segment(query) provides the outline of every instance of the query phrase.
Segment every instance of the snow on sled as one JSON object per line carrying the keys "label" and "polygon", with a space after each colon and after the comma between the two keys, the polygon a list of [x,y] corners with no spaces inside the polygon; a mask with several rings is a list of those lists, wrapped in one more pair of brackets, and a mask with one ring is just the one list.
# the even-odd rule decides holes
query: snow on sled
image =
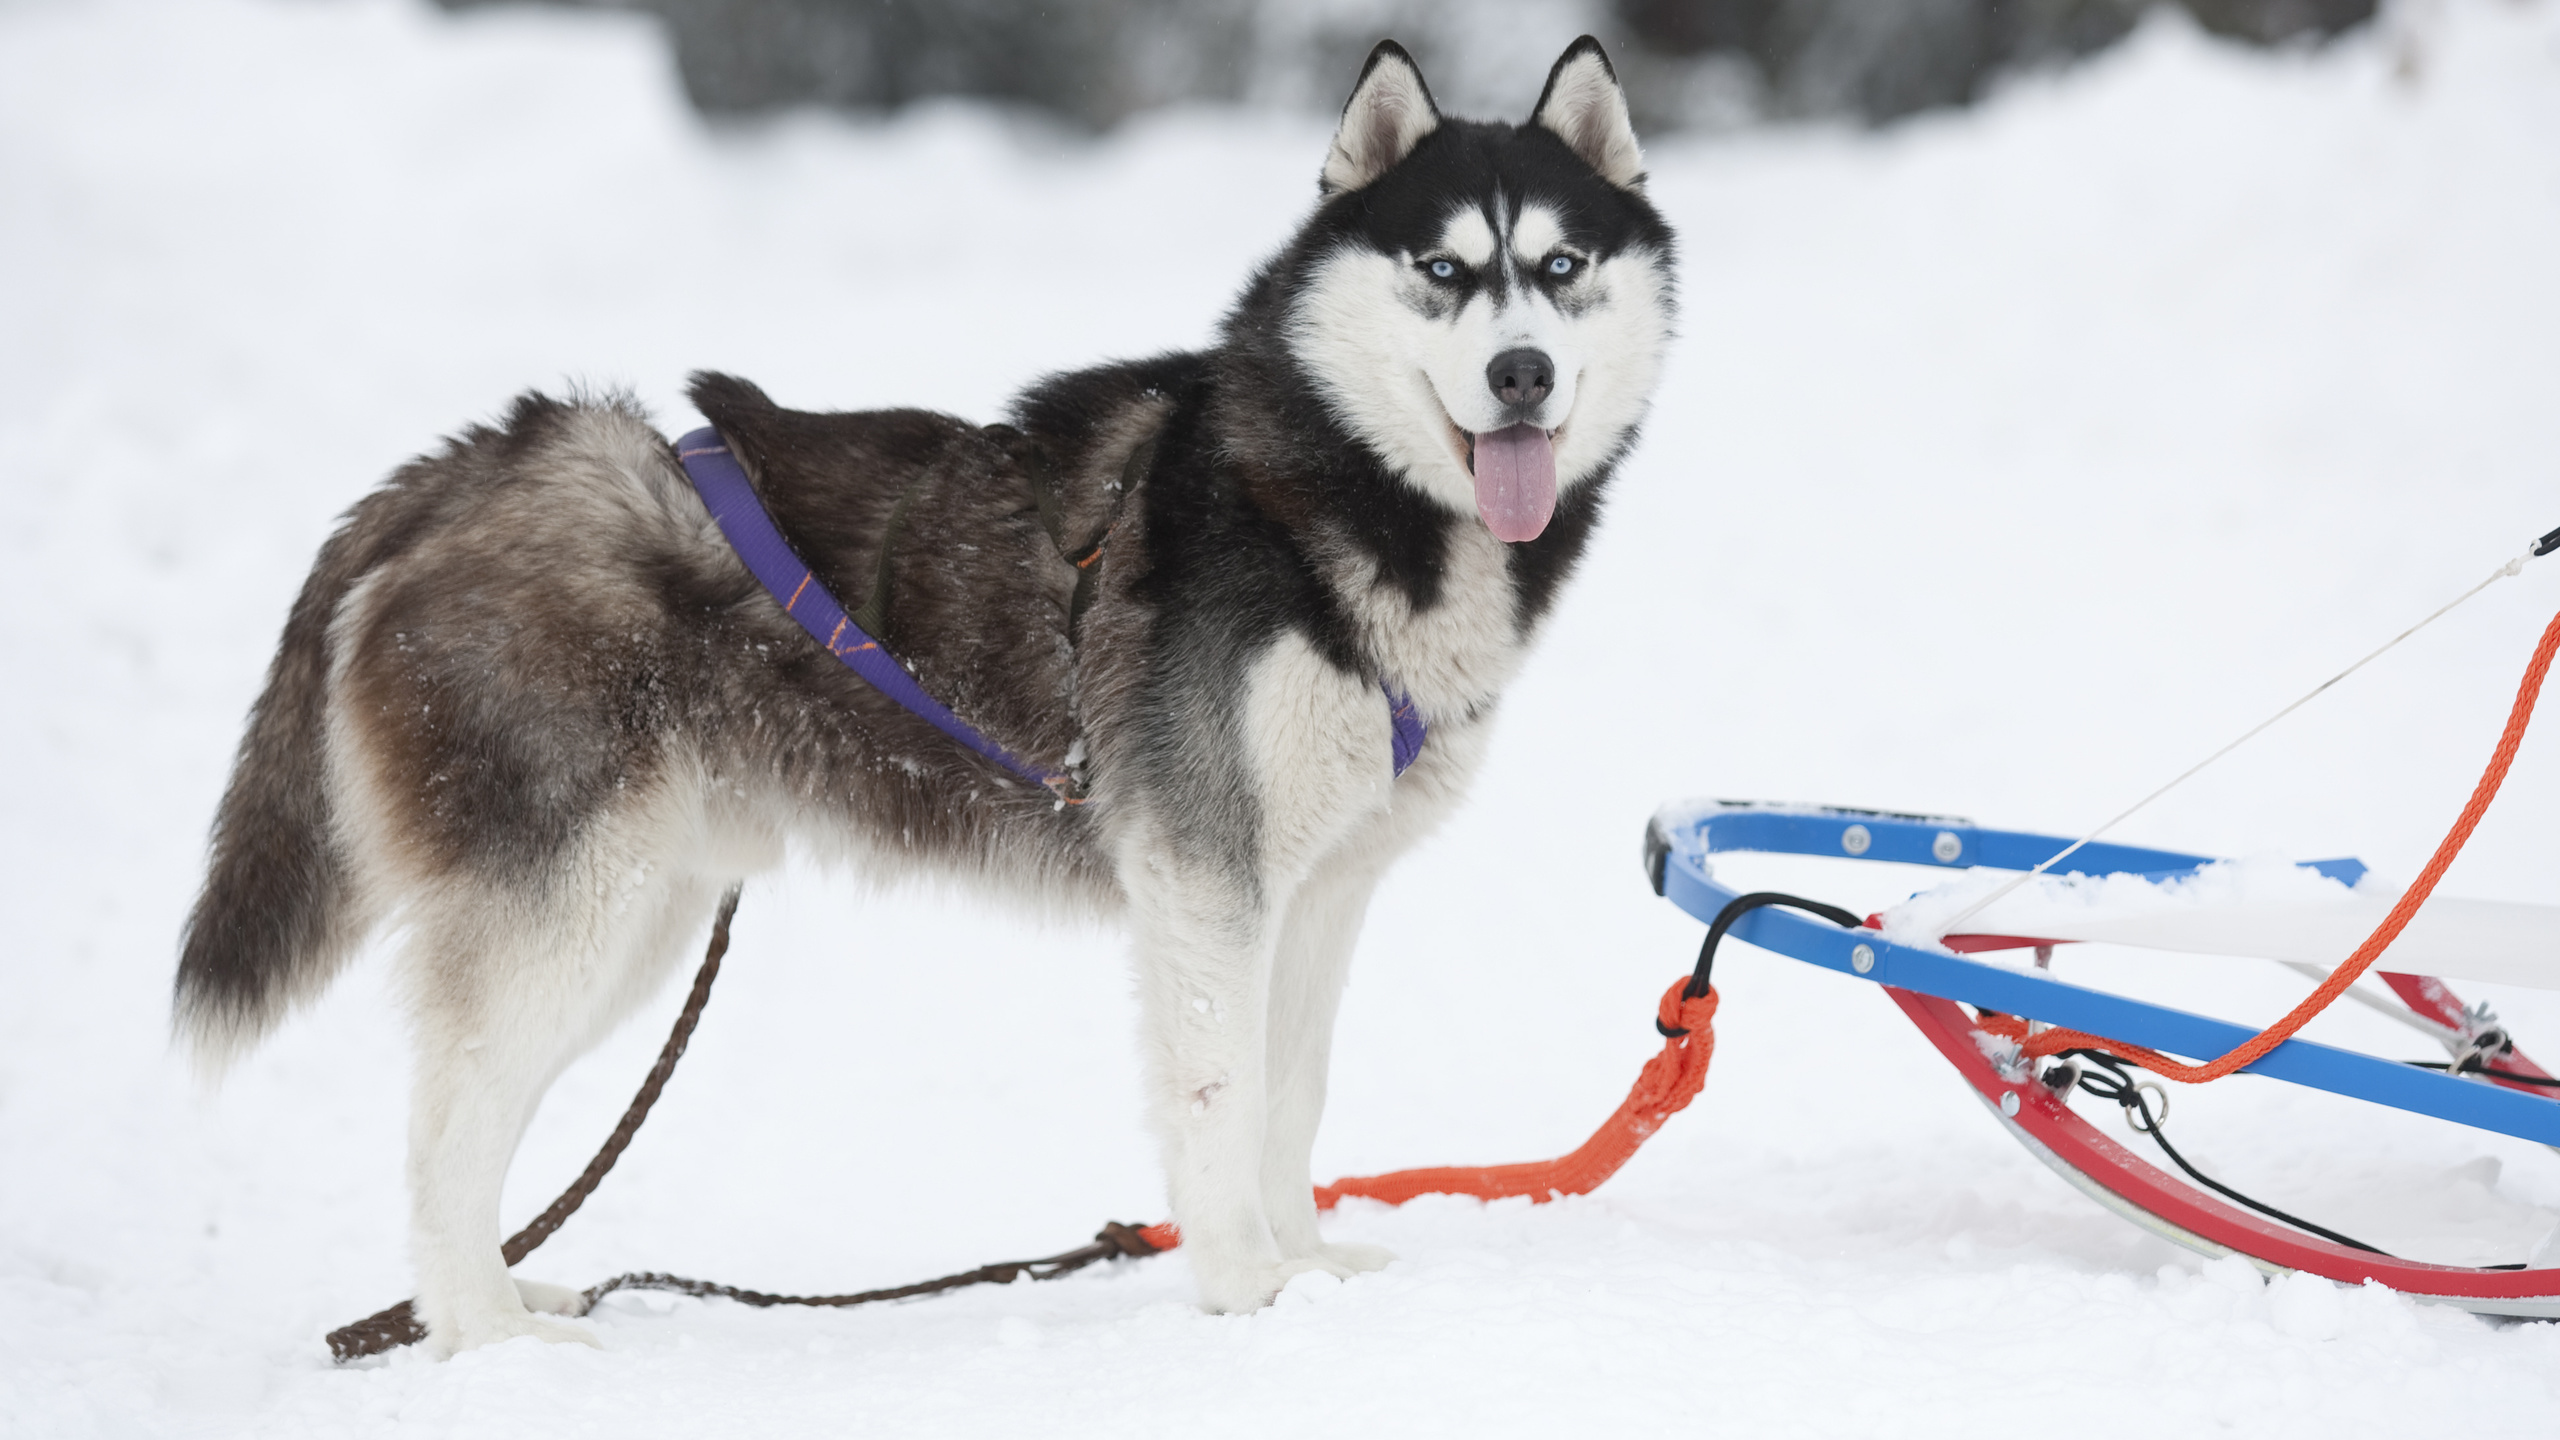
{"label": "snow on sled", "polygon": [[[2067,838],[1980,828],[1961,820],[1830,808],[1710,802],[1665,809],[1647,829],[1646,863],[1656,891],[1711,927],[1702,973],[1722,935],[1882,986],[2023,1146],[2076,1187],[2133,1222],[2208,1257],[2237,1253],[2268,1272],[2302,1271],[2346,1283],[2377,1282],[2419,1298],[2486,1314],[2560,1319],[2560,1274],[2545,1240],[2539,1265],[2472,1268],[2402,1260],[2240,1196],[2197,1172],[2170,1145],[2141,1090],[2155,1088],[2112,1056],[2079,1047],[2040,1058],[2026,1042],[2035,1032],[2077,1032],[2176,1056],[2219,1057],[2254,1038],[2252,1027],[2070,983],[2044,969],[2054,944],[2096,940],[2159,949],[2337,964],[2394,904],[2369,883],[2360,861],[2244,862],[2124,845],[2089,842],[2072,857],[2074,875],[2048,875],[1979,906],[2004,871],[2024,871],[2055,855]],[[2236,1069],[2560,1148],[2560,1082],[2532,1062],[2483,1009],[2467,1010],[2438,974],[2560,990],[2560,907],[2432,900],[2392,943],[2382,979],[2405,1008],[2397,1015],[2444,1044],[2452,1059],[2431,1068],[2292,1037]],[[1961,872],[1963,877],[1857,924],[1859,917],[1777,895],[1743,895],[1716,880],[1711,855],[1762,852],[1920,865]],[[2103,1135],[2064,1103],[2075,1086],[2116,1101],[2185,1171],[2238,1205],[2178,1180]],[[1939,927],[1961,915],[1964,929],[1939,937]],[[2390,1002],[2348,990],[2379,1009]]]}
{"label": "snow on sled", "polygon": [[[2047,876],[2039,883],[1993,899],[1967,920],[1962,951],[2018,948],[1981,943],[1999,937],[2031,937],[2044,942],[2103,942],[2181,952],[2260,957],[2295,964],[2333,964],[2353,951],[2384,919],[2399,895],[2379,892],[2360,863],[2350,860],[2298,865],[2282,861],[2220,861],[2163,875]],[[2432,897],[2393,943],[2389,952],[2397,971],[2560,990],[2560,907]],[[1994,885],[1985,877],[1938,887],[1884,913],[1882,928],[1889,939],[1935,939],[1963,909],[1991,894]]]}

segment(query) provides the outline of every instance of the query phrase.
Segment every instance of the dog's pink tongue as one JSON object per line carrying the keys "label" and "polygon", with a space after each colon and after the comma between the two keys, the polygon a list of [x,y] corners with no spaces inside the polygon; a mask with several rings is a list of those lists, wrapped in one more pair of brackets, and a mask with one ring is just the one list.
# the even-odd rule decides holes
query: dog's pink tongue
{"label": "dog's pink tongue", "polygon": [[1548,433],[1534,425],[1522,424],[1478,435],[1474,448],[1474,479],[1480,515],[1497,540],[1516,543],[1531,540],[1543,532],[1552,517],[1557,493],[1554,453]]}

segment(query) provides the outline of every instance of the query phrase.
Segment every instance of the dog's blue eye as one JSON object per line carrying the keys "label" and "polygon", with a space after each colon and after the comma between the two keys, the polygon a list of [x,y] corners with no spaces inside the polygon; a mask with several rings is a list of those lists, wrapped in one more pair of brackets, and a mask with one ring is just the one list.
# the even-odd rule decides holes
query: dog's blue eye
{"label": "dog's blue eye", "polygon": [[1576,266],[1576,261],[1570,256],[1559,254],[1550,259],[1546,267],[1549,273],[1559,277],[1571,274]]}
{"label": "dog's blue eye", "polygon": [[1445,279],[1453,278],[1457,268],[1454,263],[1446,259],[1439,259],[1431,262],[1428,267],[1431,274],[1436,278]]}

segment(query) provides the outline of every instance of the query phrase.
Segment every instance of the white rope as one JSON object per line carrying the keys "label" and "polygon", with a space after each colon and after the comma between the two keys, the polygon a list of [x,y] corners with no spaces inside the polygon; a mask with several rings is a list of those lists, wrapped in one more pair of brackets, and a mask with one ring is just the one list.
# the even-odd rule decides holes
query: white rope
{"label": "white rope", "polygon": [[2220,759],[2336,685],[2500,579],[2520,574],[2528,561],[2550,550],[2554,537],[2546,535],[2540,543],[2497,568],[2483,580],[2294,701],[2032,869],[2019,874],[1955,916],[1938,931],[1941,936],[1957,932],[1958,926],[2094,841]]}
{"label": "white rope", "polygon": [[[2423,1034],[2443,1045],[2448,1053],[2459,1054],[2463,1041],[2463,1032],[2421,1015],[2405,1006],[2372,993],[2360,983],[2344,991],[2344,997]],[[2329,968],[2303,961],[2277,960],[2277,964],[2320,982],[2325,982],[2333,972]]]}

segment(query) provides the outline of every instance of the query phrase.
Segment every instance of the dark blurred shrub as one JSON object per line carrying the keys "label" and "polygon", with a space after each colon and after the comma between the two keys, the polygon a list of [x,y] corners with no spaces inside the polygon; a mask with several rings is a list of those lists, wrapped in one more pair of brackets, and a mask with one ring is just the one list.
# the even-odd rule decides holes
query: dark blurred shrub
{"label": "dark blurred shrub", "polygon": [[[1647,127],[1740,123],[1769,116],[1856,116],[1873,123],[1978,98],[2002,71],[2066,62],[2115,43],[2159,0],[1479,0],[1090,0],[1066,4],[1021,0],[552,0],[556,4],[636,10],[664,18],[691,101],[706,114],[739,114],[807,104],[880,110],[935,96],[967,96],[1030,106],[1087,127],[1103,128],[1139,110],[1181,100],[1253,101],[1330,109],[1373,40],[1391,33],[1413,49],[1450,107],[1475,114],[1525,111],[1527,96],[1510,94],[1578,31],[1595,29],[1610,43]],[[2373,16],[2376,0],[2176,0],[2214,33],[2262,44],[2333,35]],[[439,0],[455,9],[504,0]]]}
{"label": "dark blurred shrub", "polygon": [[1250,0],[1093,0],[1077,5],[1034,4],[1016,0],[625,0],[629,7],[661,14],[670,26],[686,88],[697,106],[708,112],[752,111],[805,103],[883,110],[932,96],[971,96],[1026,104],[1089,126],[1107,126],[1136,111],[1184,98],[1232,98],[1242,71]]}
{"label": "dark blurred shrub", "polygon": [[[2132,29],[2154,0],[1615,0],[1613,11],[1631,39],[1648,55],[1704,60],[1721,56],[1745,62],[1760,91],[1754,109],[1790,115],[1853,114],[1877,123],[1930,108],[1969,103],[2002,71],[2064,62],[2114,44]],[[2377,0],[2179,0],[2207,30],[2262,44],[2333,35],[2373,17]]]}

